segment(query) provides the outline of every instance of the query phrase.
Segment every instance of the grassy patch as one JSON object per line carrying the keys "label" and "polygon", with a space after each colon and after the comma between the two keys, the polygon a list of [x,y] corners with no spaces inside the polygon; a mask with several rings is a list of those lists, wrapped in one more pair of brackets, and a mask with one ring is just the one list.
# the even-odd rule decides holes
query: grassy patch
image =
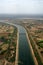
{"label": "grassy patch", "polygon": [[38,43],[43,43],[43,40],[39,40],[41,41],[38,41]]}
{"label": "grassy patch", "polygon": [[38,45],[42,48],[43,48],[43,43],[39,43]]}

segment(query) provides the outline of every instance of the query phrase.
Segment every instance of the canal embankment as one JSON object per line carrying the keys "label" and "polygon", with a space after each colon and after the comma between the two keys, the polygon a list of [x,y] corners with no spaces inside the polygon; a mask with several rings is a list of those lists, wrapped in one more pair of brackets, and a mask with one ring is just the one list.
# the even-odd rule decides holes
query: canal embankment
{"label": "canal embankment", "polygon": [[16,65],[18,65],[18,52],[19,48],[18,50],[19,44],[19,31],[17,31],[17,41],[16,52],[15,64]]}
{"label": "canal embankment", "polygon": [[37,60],[34,54],[33,47],[32,49],[31,43],[29,39],[29,37],[27,32],[26,30],[26,35],[30,48],[32,55],[34,62],[35,65],[39,65],[38,64]]}

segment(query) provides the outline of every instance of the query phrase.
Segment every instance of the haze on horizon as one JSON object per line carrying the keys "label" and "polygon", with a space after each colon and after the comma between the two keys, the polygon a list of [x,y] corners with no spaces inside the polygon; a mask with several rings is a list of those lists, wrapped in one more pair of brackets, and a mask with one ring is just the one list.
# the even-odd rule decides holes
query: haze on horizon
{"label": "haze on horizon", "polygon": [[43,16],[43,0],[0,0],[0,14],[42,14]]}

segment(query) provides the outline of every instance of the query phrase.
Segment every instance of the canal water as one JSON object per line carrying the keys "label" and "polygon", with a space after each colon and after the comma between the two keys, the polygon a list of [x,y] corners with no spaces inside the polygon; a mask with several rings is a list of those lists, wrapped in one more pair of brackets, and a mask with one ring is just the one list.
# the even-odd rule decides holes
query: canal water
{"label": "canal water", "polygon": [[19,36],[19,56],[18,61],[18,65],[34,65],[34,63],[30,49],[30,47],[28,43],[28,41],[26,35],[26,30],[23,28],[25,27],[23,27],[19,25],[18,24]]}

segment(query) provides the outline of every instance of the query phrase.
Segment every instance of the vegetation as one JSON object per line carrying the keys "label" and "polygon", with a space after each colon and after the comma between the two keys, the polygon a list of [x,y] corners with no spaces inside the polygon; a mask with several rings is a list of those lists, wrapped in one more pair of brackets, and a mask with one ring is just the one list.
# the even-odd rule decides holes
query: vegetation
{"label": "vegetation", "polygon": [[43,43],[43,40],[39,40],[41,41],[38,41],[38,43]]}
{"label": "vegetation", "polygon": [[[0,41],[4,43],[1,45],[0,46],[0,54],[3,55],[4,55],[5,59],[10,62],[14,62],[15,60],[16,54],[16,50],[17,38],[17,29],[18,28],[14,27],[13,33],[8,33],[6,36],[2,35],[4,36],[0,36]],[[6,31],[9,32],[9,30]]]}
{"label": "vegetation", "polygon": [[43,40],[41,40],[37,42],[37,45],[42,48],[43,48]]}

